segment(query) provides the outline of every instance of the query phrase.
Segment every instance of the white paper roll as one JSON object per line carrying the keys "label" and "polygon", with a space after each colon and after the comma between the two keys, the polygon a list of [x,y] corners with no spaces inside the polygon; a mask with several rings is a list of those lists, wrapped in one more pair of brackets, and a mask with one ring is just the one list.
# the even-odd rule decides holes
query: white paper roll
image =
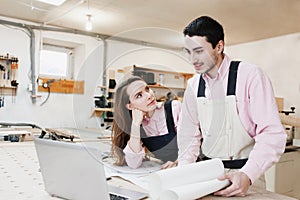
{"label": "white paper roll", "polygon": [[229,184],[229,180],[221,181],[217,180],[217,177],[224,174],[224,167],[222,161],[219,159],[210,159],[212,160],[203,161],[168,169],[159,171],[151,174],[149,177],[149,181],[150,195],[152,199],[161,199],[165,200],[170,199],[194,199],[209,194],[222,188]]}

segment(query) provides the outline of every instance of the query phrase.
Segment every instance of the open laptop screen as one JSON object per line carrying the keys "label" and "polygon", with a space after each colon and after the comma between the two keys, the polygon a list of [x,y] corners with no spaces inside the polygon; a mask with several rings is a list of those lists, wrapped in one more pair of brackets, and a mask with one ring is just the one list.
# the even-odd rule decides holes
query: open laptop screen
{"label": "open laptop screen", "polygon": [[34,140],[42,174],[46,190],[49,194],[67,199],[81,200],[86,199],[99,199],[108,200],[109,196],[108,189],[103,166],[100,161],[101,153],[98,149],[85,146],[83,143],[72,143],[57,141],[35,138]]}

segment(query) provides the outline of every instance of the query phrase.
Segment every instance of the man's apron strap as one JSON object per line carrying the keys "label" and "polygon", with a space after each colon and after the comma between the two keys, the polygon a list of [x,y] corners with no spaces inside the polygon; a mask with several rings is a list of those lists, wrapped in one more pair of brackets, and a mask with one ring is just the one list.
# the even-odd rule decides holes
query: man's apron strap
{"label": "man's apron strap", "polygon": [[[230,95],[235,95],[236,86],[237,74],[238,68],[240,61],[231,61],[230,66],[228,79],[227,96]],[[200,78],[198,90],[197,97],[205,97],[205,82],[201,74]]]}
{"label": "man's apron strap", "polygon": [[200,75],[200,79],[199,84],[197,97],[205,97],[205,82],[202,76],[203,75]]}
{"label": "man's apron strap", "polygon": [[236,89],[236,84],[238,68],[240,61],[232,61],[230,65],[230,69],[228,79],[227,96],[231,95],[235,95]]}

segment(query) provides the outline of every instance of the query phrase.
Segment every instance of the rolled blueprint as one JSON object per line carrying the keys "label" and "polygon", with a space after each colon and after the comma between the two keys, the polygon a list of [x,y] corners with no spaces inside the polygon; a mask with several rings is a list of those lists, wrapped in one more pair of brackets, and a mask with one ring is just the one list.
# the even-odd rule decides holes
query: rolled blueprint
{"label": "rolled blueprint", "polygon": [[224,174],[224,167],[222,161],[219,159],[210,159],[212,160],[203,161],[168,169],[159,171],[151,174],[149,178],[150,197],[155,200],[190,200],[199,198],[219,190],[229,185],[229,180],[220,181],[216,178],[223,174]]}

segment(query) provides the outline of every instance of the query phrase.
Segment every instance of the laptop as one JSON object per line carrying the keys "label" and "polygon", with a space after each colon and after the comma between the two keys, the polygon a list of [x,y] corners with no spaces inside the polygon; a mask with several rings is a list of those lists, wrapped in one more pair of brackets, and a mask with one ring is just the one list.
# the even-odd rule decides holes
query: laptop
{"label": "laptop", "polygon": [[129,200],[133,199],[135,200],[147,198],[147,193],[140,192],[108,185],[105,174],[103,164],[101,161],[101,153],[99,149],[91,147],[87,147],[84,143],[73,143],[61,141],[57,141],[46,139],[34,138],[35,146],[46,191],[52,196],[73,200],[107,200],[114,199]]}

